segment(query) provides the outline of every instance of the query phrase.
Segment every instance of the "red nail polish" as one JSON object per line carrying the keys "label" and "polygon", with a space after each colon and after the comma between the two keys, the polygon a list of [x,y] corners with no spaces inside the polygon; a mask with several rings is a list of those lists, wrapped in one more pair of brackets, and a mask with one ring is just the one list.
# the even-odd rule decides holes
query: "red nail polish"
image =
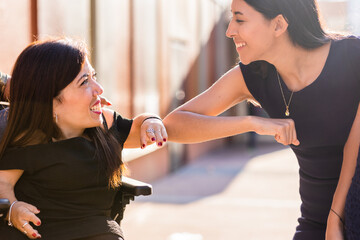
{"label": "red nail polish", "polygon": [[153,137],[153,138],[150,139],[153,141],[157,140]]}
{"label": "red nail polish", "polygon": [[158,146],[162,146],[162,142],[160,142],[159,141]]}
{"label": "red nail polish", "polygon": [[36,237],[36,233],[33,233],[32,236],[35,237]]}
{"label": "red nail polish", "polygon": [[37,226],[40,226],[41,224],[40,220],[39,222],[36,223]]}
{"label": "red nail polish", "polygon": [[142,148],[145,148],[145,144],[142,144]]}
{"label": "red nail polish", "polygon": [[167,141],[165,137],[163,140],[165,143]]}

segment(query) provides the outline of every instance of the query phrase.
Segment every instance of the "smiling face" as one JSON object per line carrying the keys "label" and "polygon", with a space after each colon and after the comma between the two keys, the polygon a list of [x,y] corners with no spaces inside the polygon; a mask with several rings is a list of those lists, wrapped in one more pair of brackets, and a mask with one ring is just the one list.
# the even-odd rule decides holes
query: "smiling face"
{"label": "smiling face", "polygon": [[245,64],[248,64],[257,60],[266,60],[271,55],[275,37],[275,27],[272,20],[267,19],[259,12],[249,5],[243,0],[233,0],[231,5],[232,17],[226,33],[227,37],[232,38],[234,42],[241,61]]}
{"label": "smiling face", "polygon": [[63,137],[67,138],[81,136],[83,132],[86,128],[96,127],[102,125],[102,111],[100,101],[100,96],[103,92],[103,88],[101,86],[96,80],[96,75],[95,71],[92,67],[87,58],[86,58],[81,70],[74,80],[62,90],[58,96],[54,98],[53,103],[54,116],[57,115],[56,123],[63,133]]}

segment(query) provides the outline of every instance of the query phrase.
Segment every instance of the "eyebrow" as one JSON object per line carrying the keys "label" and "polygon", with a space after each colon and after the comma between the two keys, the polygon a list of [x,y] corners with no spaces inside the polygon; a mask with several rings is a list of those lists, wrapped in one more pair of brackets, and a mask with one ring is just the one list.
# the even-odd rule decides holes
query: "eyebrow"
{"label": "eyebrow", "polygon": [[245,15],[243,13],[239,11],[235,11],[234,14],[235,15]]}

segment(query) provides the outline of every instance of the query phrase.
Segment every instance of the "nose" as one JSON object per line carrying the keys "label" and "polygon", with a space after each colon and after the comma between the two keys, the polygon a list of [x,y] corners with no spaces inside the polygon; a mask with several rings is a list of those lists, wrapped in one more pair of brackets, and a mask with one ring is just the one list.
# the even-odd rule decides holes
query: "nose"
{"label": "nose", "polygon": [[235,31],[233,27],[232,20],[231,20],[228,25],[228,27],[226,31],[226,36],[229,38],[233,38],[235,35]]}
{"label": "nose", "polygon": [[94,96],[96,96],[101,95],[103,92],[104,91],[102,86],[97,82],[94,81],[94,87],[93,85],[94,92],[93,90]]}

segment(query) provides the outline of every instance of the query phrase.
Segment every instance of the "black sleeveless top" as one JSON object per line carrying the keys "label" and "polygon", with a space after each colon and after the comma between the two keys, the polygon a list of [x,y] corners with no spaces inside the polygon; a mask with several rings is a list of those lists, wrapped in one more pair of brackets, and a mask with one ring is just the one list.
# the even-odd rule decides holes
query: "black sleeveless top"
{"label": "black sleeveless top", "polygon": [[[108,188],[108,179],[98,166],[98,159],[94,159],[95,147],[92,142],[82,137],[77,137],[69,139],[44,144],[15,148],[6,151],[0,162],[0,170],[17,169],[25,170],[15,186],[15,194],[17,199],[36,206],[41,212],[37,215],[42,223],[40,227],[35,226],[44,239],[59,240],[81,238],[110,232],[122,236],[120,226],[110,218],[110,211],[117,189]],[[116,137],[120,145],[123,145],[127,138],[132,124],[132,120],[125,119],[114,113],[114,125],[109,129]],[[3,228],[0,235],[4,236],[7,228]]]}
{"label": "black sleeveless top", "polygon": [[[294,120],[300,146],[290,146],[296,155],[299,164],[301,206],[302,217],[319,223],[326,224],[334,192],[336,188],[341,168],[343,153],[343,148],[349,134],[356,113],[360,98],[360,39],[352,37],[344,39],[332,41],[329,54],[324,67],[318,78],[311,84],[298,92],[294,92],[290,108],[290,118]],[[269,63],[263,62],[263,71],[259,71],[259,62],[255,62],[248,65],[240,64],[247,87],[252,95],[261,105],[271,118],[285,118],[285,106],[278,81],[275,67]],[[291,92],[280,78],[286,101],[290,99]]]}

